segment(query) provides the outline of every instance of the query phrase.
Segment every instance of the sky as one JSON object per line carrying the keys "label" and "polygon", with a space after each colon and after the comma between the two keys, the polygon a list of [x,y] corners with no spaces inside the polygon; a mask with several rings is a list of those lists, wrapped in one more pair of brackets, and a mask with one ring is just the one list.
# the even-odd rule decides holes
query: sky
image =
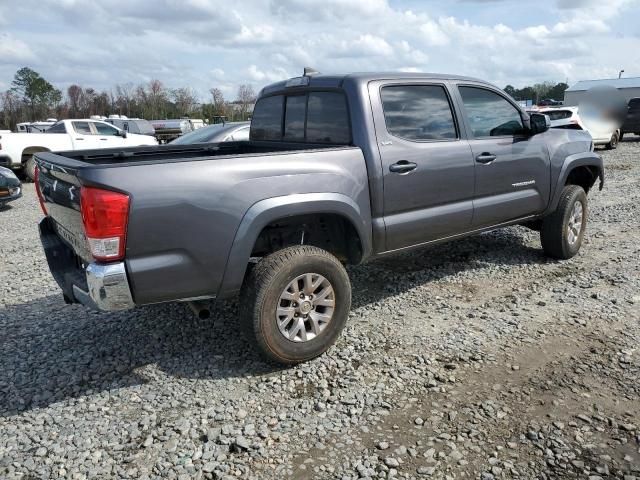
{"label": "sky", "polygon": [[228,99],[234,99],[239,84],[249,83],[257,90],[271,82],[301,75],[304,66],[310,66],[324,73],[345,73],[359,71],[417,71],[466,75],[485,79],[503,87],[508,84],[520,87],[543,81],[574,83],[579,80],[616,77],[622,68],[625,76],[640,76],[640,0],[447,0],[245,0],[234,2],[219,0],[0,0],[0,91],[8,89],[17,69],[27,65],[63,91],[71,84],[108,90],[118,84],[141,84],[157,78],[170,88],[191,87],[201,101],[208,101],[209,89],[219,87]]}

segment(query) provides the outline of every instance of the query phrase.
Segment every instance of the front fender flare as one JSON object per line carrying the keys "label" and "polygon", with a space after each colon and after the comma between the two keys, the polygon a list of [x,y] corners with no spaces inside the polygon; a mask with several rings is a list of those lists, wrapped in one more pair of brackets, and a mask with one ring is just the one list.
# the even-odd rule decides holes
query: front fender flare
{"label": "front fender flare", "polygon": [[365,207],[366,211],[348,196],[338,193],[312,193],[308,194],[296,194],[270,198],[257,202],[249,208],[243,217],[236,232],[230,253],[228,257],[222,282],[216,298],[227,298],[236,294],[240,291],[253,247],[261,231],[271,222],[288,217],[293,216],[316,213],[336,214],[345,217],[355,228],[360,238],[363,252],[362,259],[369,257],[372,249],[372,237],[369,205]]}

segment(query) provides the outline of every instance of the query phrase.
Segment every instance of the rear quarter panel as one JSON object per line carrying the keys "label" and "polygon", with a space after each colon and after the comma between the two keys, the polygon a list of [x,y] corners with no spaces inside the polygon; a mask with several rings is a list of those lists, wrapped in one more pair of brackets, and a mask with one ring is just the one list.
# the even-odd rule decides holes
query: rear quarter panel
{"label": "rear quarter panel", "polygon": [[[367,177],[362,150],[355,148],[323,149],[323,150],[236,157],[219,157],[196,161],[139,165],[88,170],[82,174],[82,183],[118,189],[131,195],[131,201],[127,237],[126,260],[135,303],[144,304],[180,299],[216,296],[220,290],[228,259],[240,223],[252,206],[267,199],[279,197],[285,198],[293,195],[331,192],[341,194],[351,199],[366,219],[370,217]],[[297,197],[291,197],[283,216],[296,214]],[[243,269],[247,266],[248,257],[241,259]],[[243,238],[243,242],[250,242],[252,238]],[[255,237],[260,232],[250,231]],[[237,285],[224,290],[234,290]]]}

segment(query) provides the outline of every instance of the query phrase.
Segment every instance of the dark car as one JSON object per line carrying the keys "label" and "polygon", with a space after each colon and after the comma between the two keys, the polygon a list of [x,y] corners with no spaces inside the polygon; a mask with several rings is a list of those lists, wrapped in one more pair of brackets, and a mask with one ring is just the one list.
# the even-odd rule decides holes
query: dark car
{"label": "dark car", "polygon": [[0,207],[11,201],[18,199],[22,194],[21,182],[11,169],[0,167]]}
{"label": "dark car", "polygon": [[627,133],[633,133],[640,136],[640,98],[631,98],[628,104],[628,109],[627,116],[623,125],[621,129],[620,140],[622,140],[623,135]]}
{"label": "dark car", "polygon": [[180,144],[213,143],[231,141],[242,141],[249,140],[249,136],[250,122],[232,122],[228,123],[210,125],[185,134],[169,143],[173,145]]}

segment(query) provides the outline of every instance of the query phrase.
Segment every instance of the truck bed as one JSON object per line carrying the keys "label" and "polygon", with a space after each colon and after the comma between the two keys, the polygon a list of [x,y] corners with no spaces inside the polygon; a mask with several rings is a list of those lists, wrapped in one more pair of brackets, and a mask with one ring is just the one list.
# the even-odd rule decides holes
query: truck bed
{"label": "truck bed", "polygon": [[98,166],[102,167],[136,165],[206,160],[210,160],[214,157],[225,157],[279,154],[304,150],[319,150],[341,148],[350,148],[343,145],[277,142],[243,141],[241,142],[205,143],[189,145],[166,145],[71,151],[63,151],[55,153],[44,152],[36,154],[39,160],[56,165],[76,169],[84,169]]}

